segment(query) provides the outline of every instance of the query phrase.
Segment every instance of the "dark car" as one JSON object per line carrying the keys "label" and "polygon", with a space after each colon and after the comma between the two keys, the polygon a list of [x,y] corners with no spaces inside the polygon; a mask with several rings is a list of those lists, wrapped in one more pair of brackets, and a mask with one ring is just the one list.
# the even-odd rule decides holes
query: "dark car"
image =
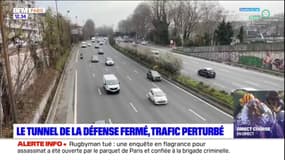
{"label": "dark car", "polygon": [[80,53],[80,59],[83,59],[83,53]]}
{"label": "dark car", "polygon": [[149,70],[147,73],[147,78],[153,81],[161,81],[161,76],[157,71],[153,70]]}
{"label": "dark car", "polygon": [[216,76],[216,75],[215,71],[211,68],[203,68],[198,71],[198,75],[209,78],[215,78]]}

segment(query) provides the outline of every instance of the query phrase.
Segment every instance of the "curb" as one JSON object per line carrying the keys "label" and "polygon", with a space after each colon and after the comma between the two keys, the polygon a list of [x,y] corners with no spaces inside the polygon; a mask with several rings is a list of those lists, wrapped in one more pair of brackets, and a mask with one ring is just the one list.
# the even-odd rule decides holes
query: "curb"
{"label": "curb", "polygon": [[[57,105],[55,104],[57,101],[59,97],[59,94],[62,88],[64,79],[65,77],[67,65],[68,65],[72,56],[70,55],[67,60],[64,66],[64,68],[60,76],[60,78],[57,84],[55,94],[53,96],[52,100],[47,116],[45,120],[45,123],[53,123],[57,108]],[[75,49],[77,45],[71,50],[72,53],[74,49]]]}

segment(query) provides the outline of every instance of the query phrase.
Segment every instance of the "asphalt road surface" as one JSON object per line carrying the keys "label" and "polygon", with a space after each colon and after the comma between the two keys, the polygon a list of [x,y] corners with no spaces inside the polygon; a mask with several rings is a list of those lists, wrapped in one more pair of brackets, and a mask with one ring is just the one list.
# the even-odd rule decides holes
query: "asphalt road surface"
{"label": "asphalt road surface", "polygon": [[[146,76],[147,68],[144,67],[118,52],[108,44],[106,44],[101,47],[105,53],[104,55],[100,55],[96,52],[99,50],[94,48],[94,44],[91,45],[93,46],[85,48],[80,48],[76,56],[75,65],[76,78],[75,85],[76,89],[75,97],[77,104],[75,108],[75,118],[77,123],[93,123],[99,120],[104,120],[110,123],[232,123],[233,120],[231,116],[217,109],[213,106],[203,101],[171,83],[166,80],[162,80],[161,82],[153,82],[147,79]],[[103,74],[107,73],[111,73],[116,75],[120,82],[121,90],[119,94],[106,94],[103,88]],[[166,93],[169,103],[166,105],[156,106],[145,96],[151,87],[159,87]],[[105,66],[104,62],[106,57],[112,57],[115,63],[115,66]],[[99,57],[99,63],[91,63],[90,60],[92,55],[98,55]],[[81,51],[85,57],[82,60],[78,58]]]}
{"label": "asphalt road surface", "polygon": [[[214,62],[194,57],[184,55],[171,52],[170,48],[148,45],[147,46],[137,45],[140,47],[147,47],[153,49],[159,50],[161,55],[168,52],[176,56],[181,58],[183,62],[182,74],[189,76],[195,80],[201,81],[216,88],[230,92],[235,89],[242,88],[253,88],[259,90],[284,90],[284,77],[279,77],[256,71],[242,68],[238,67],[230,66],[226,64]],[[208,67],[214,69],[216,73],[216,79],[208,79],[197,75],[197,71],[204,67]]]}

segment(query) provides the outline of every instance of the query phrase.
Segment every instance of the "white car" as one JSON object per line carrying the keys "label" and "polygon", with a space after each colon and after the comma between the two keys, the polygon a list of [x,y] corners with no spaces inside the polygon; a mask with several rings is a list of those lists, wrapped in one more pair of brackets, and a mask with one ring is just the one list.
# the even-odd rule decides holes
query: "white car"
{"label": "white car", "polygon": [[149,43],[146,41],[142,41],[141,44],[143,45],[147,45]]}
{"label": "white car", "polygon": [[153,55],[155,58],[159,58],[159,56],[160,52],[157,50],[153,50],[151,51]]}
{"label": "white car", "polygon": [[167,104],[168,102],[168,100],[166,94],[159,88],[151,88],[147,95],[147,96],[149,99],[150,100],[155,104]]}
{"label": "white car", "polygon": [[86,48],[87,47],[87,43],[86,42],[82,42],[81,44],[81,48]]}
{"label": "white car", "polygon": [[114,62],[112,58],[108,57],[107,57],[105,61],[105,63],[107,66],[111,66],[114,65]]}
{"label": "white car", "polygon": [[117,77],[113,74],[106,74],[104,75],[103,76],[103,87],[107,93],[119,93],[120,91],[120,83]]}
{"label": "white car", "polygon": [[88,43],[88,47],[92,46],[90,45],[92,44]]}

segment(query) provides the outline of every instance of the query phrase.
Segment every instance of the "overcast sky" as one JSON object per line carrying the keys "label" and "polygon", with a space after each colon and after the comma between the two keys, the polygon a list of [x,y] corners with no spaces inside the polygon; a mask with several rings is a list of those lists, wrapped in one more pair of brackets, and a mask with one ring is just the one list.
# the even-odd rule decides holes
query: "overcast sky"
{"label": "overcast sky", "polygon": [[[83,25],[87,19],[92,19],[97,27],[104,25],[112,26],[115,28],[120,20],[125,19],[132,14],[137,5],[143,1],[57,1],[58,7],[59,12],[68,17],[74,22],[78,23],[81,25]],[[271,15],[278,13],[284,13],[284,0],[274,1],[248,1],[242,0],[244,1],[220,1],[221,6],[225,9],[228,13],[229,18],[238,19],[247,19],[249,15],[254,13],[243,13],[239,12],[239,8],[252,7],[256,8],[260,8],[260,10],[267,9],[269,10]],[[55,1],[36,1],[36,6],[46,8],[50,7],[55,11]],[[69,14],[67,14],[67,10],[71,10]]]}

